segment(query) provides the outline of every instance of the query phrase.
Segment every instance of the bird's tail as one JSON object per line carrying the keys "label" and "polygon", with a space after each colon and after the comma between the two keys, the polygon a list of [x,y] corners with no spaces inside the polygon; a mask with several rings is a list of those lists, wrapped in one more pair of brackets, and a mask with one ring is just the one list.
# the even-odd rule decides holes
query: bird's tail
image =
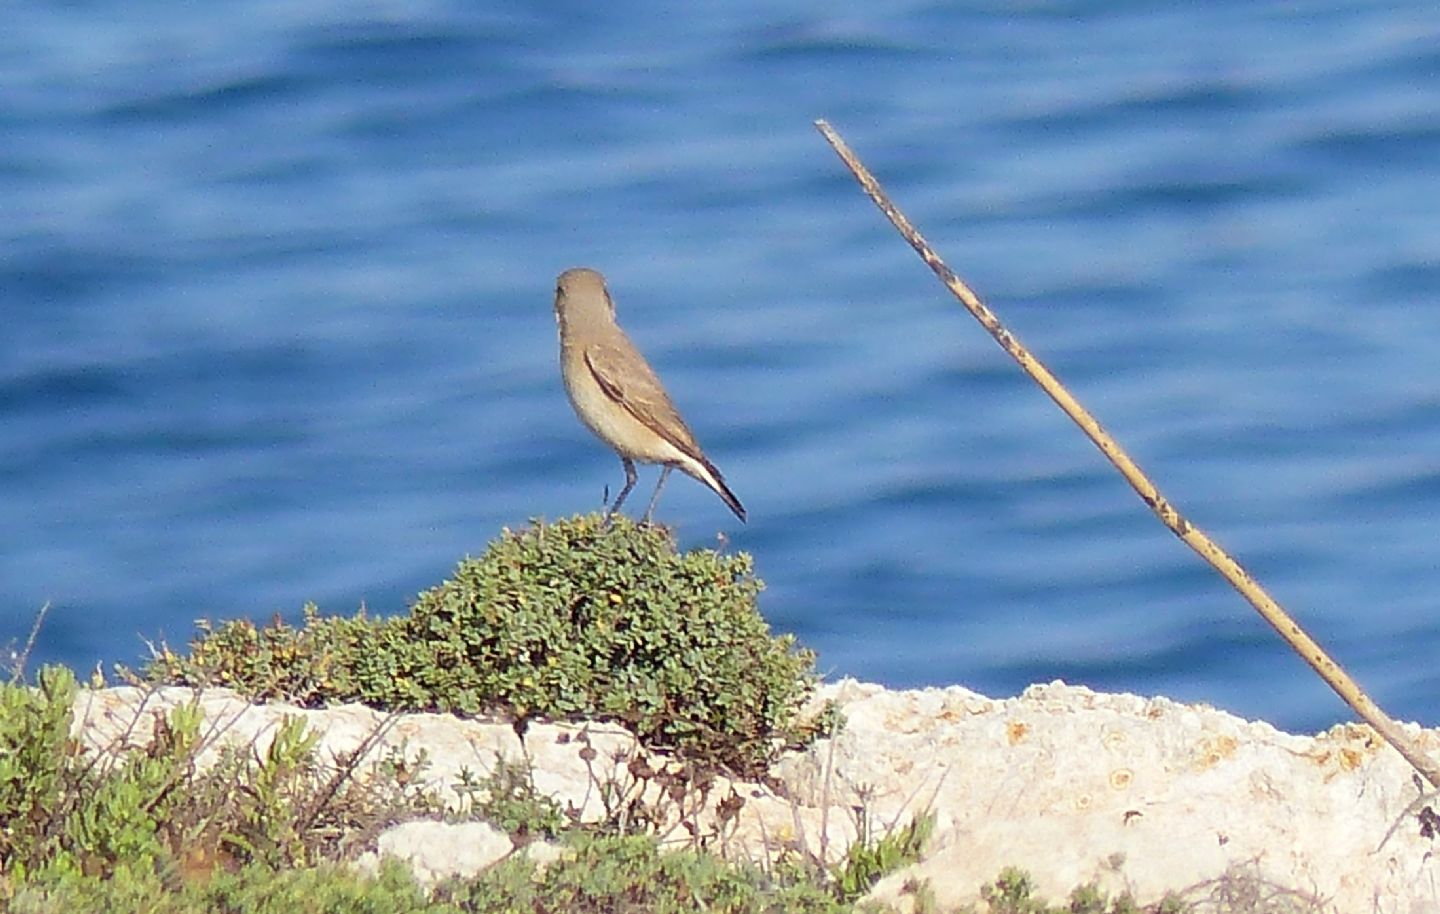
{"label": "bird's tail", "polygon": [[[704,455],[699,455],[697,462],[704,473],[690,473],[698,480],[714,491],[743,523],[747,521],[747,512],[739,500],[729,488],[719,470]],[[680,467],[688,470],[688,467]]]}

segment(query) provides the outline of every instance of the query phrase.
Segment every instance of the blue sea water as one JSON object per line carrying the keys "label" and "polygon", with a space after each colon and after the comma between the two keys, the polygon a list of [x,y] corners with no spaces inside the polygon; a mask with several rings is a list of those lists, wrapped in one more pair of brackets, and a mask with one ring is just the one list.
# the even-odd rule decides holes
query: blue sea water
{"label": "blue sea water", "polygon": [[728,541],[756,556],[766,618],[818,650],[823,670],[901,686],[960,683],[998,696],[1050,679],[1205,702],[1297,730],[1324,727],[1347,712],[1236,595],[1160,525],[1097,453],[954,302],[861,194],[811,124],[829,118],[943,255],[1127,447],[1189,518],[1225,544],[1394,715],[1440,723],[1440,205],[1440,13],[1423,3],[750,3],[700,6],[411,2],[17,3],[0,38],[0,640],[23,638],[38,607],[53,605],[31,662],[136,662],[150,638],[183,643],[197,618],[294,616],[308,599],[330,612],[396,612],[507,526],[594,509],[622,480],[618,461],[574,420],[559,383],[551,302],[555,274],[577,264],[604,270],[624,321],[751,513],[741,527],[707,489],[677,476],[659,510],[688,546]]}

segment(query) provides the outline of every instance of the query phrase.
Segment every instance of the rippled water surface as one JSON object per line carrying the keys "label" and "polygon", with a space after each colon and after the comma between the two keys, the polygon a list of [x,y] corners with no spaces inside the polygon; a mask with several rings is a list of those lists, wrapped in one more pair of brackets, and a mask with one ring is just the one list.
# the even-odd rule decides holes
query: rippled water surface
{"label": "rippled water surface", "polygon": [[1298,729],[1326,726],[1345,711],[1234,594],[1162,528],[1074,428],[955,304],[864,198],[810,124],[831,119],[946,258],[1129,448],[1175,502],[1227,546],[1397,715],[1437,723],[1440,561],[1440,19],[1430,5],[1218,3],[1164,12],[1133,4],[734,3],[695,13],[657,5],[381,3],[43,4],[20,0],[0,39],[0,640],[22,637],[37,607],[53,602],[35,660],[134,662],[148,636],[183,641],[197,617],[293,615],[309,599],[332,611],[395,612],[507,525],[594,509],[621,467],[573,418],[558,381],[551,299],[555,274],[581,263],[605,270],[625,322],[752,514],[744,528],[699,484],[673,479],[660,510],[688,545],[712,543],[718,530],[757,558],[766,617],[819,651],[823,669],[901,686],[960,683],[997,695],[1052,679],[1201,701]]}

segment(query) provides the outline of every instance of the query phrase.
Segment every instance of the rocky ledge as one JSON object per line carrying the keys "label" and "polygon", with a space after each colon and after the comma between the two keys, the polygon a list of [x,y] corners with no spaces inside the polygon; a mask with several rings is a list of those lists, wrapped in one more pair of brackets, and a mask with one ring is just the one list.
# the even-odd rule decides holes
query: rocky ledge
{"label": "rocky ledge", "polygon": [[[778,761],[763,784],[715,778],[676,791],[672,761],[642,752],[624,729],[608,724],[531,724],[521,738],[510,725],[435,714],[387,715],[356,705],[306,711],[282,704],[252,705],[226,690],[117,688],[80,694],[75,731],[91,747],[113,746],[150,731],[135,716],[198,700],[209,721],[223,723],[224,738],[264,744],[286,717],[301,716],[321,737],[322,754],[351,752],[382,728],[367,754],[374,762],[397,751],[428,758],[419,775],[440,797],[462,797],[462,779],[493,770],[501,760],[530,765],[535,787],[586,821],[644,809],[647,826],[669,841],[688,844],[701,834],[727,856],[764,863],[790,853],[837,860],[863,830],[874,836],[932,811],[936,824],[921,861],[879,882],[870,897],[907,909],[913,885],[926,880],[942,910],[977,901],[979,888],[1009,865],[1030,871],[1041,895],[1060,900],[1076,885],[1093,881],[1108,892],[1128,891],[1144,905],[1173,890],[1201,898],[1239,873],[1300,894],[1310,911],[1440,912],[1440,882],[1428,814],[1412,769],[1366,727],[1346,724],[1314,737],[1292,735],[1206,707],[1055,684],[1031,687],[1015,699],[992,699],[959,687],[902,691],[846,680],[822,686],[817,699],[835,701],[846,720],[838,735]],[[517,849],[510,838],[481,823],[419,821],[391,827],[359,864],[372,866],[381,854],[402,857],[425,879],[474,872]],[[1427,752],[1440,753],[1440,733],[1410,725],[1409,732]],[[555,853],[538,841],[517,852]]]}

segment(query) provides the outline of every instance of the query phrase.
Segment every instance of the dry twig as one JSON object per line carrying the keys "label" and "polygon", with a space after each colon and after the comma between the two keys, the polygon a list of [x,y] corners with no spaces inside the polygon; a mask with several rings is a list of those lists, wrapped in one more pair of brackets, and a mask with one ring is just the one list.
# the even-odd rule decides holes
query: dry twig
{"label": "dry twig", "polygon": [[1079,402],[941,259],[893,202],[836,131],[823,119],[815,125],[859,182],[865,192],[950,291],[1000,345],[1104,454],[1166,527],[1222,575],[1347,704],[1434,786],[1440,789],[1440,767],[1405,735],[1398,724],[1380,709],[1356,682],[1319,646],[1235,559],[1183,516],[1159,491],[1151,480]]}

